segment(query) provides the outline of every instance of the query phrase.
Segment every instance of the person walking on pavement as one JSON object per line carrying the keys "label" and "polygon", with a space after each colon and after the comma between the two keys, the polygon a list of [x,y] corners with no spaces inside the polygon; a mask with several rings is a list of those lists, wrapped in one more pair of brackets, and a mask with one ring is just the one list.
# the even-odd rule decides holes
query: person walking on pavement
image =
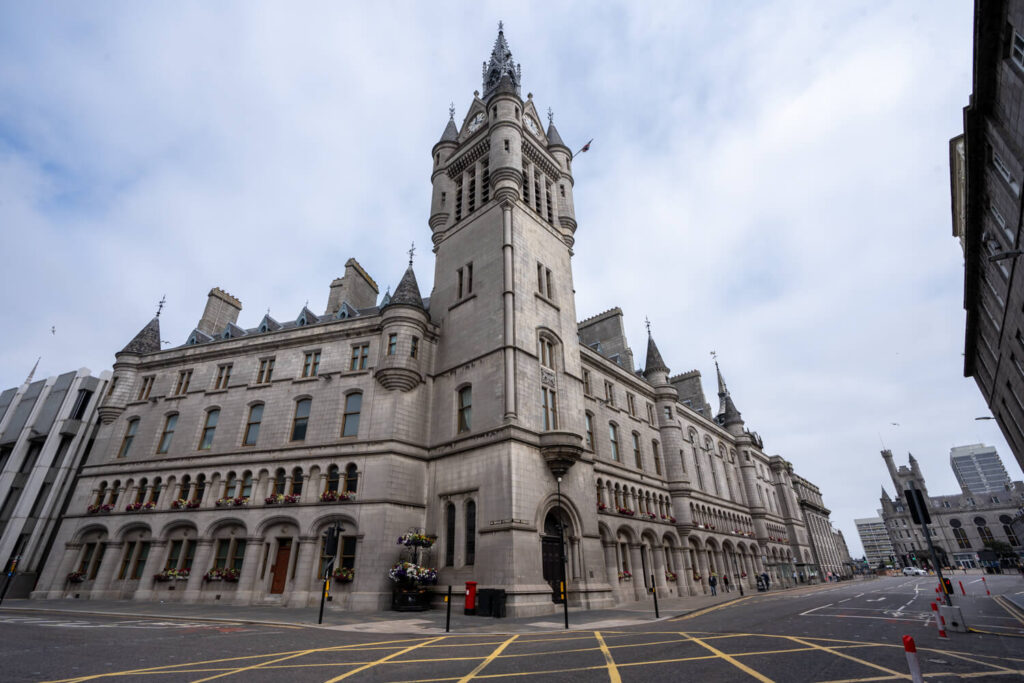
{"label": "person walking on pavement", "polygon": [[722,583],[723,591],[727,593],[730,592],[730,582],[727,574],[723,574],[722,579]]}
{"label": "person walking on pavement", "polygon": [[708,582],[711,592],[712,596],[717,596],[717,578],[713,573],[709,578]]}
{"label": "person walking on pavement", "polygon": [[767,572],[763,572],[762,574],[762,578],[765,586],[765,591],[770,590],[770,578]]}

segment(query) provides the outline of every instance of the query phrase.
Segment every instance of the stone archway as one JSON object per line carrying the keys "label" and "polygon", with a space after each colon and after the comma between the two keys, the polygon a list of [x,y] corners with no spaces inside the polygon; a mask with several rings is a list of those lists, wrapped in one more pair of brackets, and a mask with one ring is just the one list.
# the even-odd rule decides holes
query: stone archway
{"label": "stone archway", "polygon": [[571,534],[573,527],[571,517],[565,509],[555,506],[548,511],[544,519],[543,532],[541,536],[541,554],[542,572],[544,580],[552,589],[552,601],[557,604],[564,602],[563,581],[567,580],[565,539],[567,534]]}

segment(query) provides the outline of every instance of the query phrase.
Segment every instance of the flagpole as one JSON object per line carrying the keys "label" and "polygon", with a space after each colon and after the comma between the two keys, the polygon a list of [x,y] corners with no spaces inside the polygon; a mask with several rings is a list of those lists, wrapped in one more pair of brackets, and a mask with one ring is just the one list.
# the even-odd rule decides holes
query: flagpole
{"label": "flagpole", "polygon": [[594,139],[590,139],[582,148],[572,155],[572,157],[574,160],[576,156],[589,150],[590,146]]}

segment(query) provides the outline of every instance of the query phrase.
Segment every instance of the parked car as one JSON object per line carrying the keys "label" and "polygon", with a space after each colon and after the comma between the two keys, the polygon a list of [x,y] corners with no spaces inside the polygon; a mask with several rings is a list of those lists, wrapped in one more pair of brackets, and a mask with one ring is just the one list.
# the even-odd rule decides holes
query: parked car
{"label": "parked car", "polygon": [[903,570],[903,574],[906,576],[927,576],[928,572],[920,568],[914,567],[905,567]]}

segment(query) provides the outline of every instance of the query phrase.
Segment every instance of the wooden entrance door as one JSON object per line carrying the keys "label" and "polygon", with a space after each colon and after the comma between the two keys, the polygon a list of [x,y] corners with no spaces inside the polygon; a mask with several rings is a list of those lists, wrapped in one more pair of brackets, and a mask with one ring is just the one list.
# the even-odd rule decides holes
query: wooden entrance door
{"label": "wooden entrance door", "polygon": [[272,577],[271,594],[279,594],[283,593],[287,579],[291,550],[291,539],[287,538],[280,538],[278,545],[278,549],[274,565],[272,567]]}
{"label": "wooden entrance door", "polygon": [[559,539],[555,536],[542,536],[542,562],[543,578],[548,582],[552,589],[552,600],[556,603],[562,603],[559,587],[561,579],[561,571],[559,547]]}

